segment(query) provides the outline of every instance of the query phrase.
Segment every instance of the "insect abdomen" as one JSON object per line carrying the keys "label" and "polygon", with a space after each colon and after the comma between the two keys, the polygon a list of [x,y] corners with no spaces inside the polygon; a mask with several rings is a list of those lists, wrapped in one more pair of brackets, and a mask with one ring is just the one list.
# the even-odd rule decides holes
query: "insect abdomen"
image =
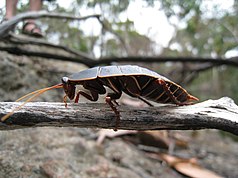
{"label": "insect abdomen", "polygon": [[[141,96],[149,100],[160,103],[174,103],[174,102],[164,89],[164,87],[154,80],[154,81],[150,83],[150,85],[143,90],[142,89]],[[174,97],[175,98],[180,102],[186,102],[188,94],[187,93],[183,88],[169,81],[165,81],[169,89]]]}

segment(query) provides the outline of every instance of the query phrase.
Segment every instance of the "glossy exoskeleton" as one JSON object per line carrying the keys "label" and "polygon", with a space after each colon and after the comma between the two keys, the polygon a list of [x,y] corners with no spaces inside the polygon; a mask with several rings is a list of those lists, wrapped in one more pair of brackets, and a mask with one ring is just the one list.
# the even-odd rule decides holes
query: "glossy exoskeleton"
{"label": "glossy exoskeleton", "polygon": [[[66,96],[71,100],[75,99],[75,102],[78,102],[80,94],[91,101],[97,101],[99,96],[99,95],[107,93],[106,92],[105,86],[110,88],[114,92],[106,94],[106,101],[117,115],[117,126],[119,121],[119,112],[115,106],[116,100],[120,98],[123,92],[130,96],[138,98],[145,102],[149,105],[152,105],[146,100],[149,100],[160,103],[170,103],[178,105],[186,105],[192,103],[189,101],[198,100],[197,98],[191,95],[182,87],[163,76],[153,71],[138,66],[128,65],[123,65],[121,66],[110,66],[96,67],[85,70],[78,73],[75,73],[68,77],[63,77],[62,80],[64,90],[66,94],[64,101],[66,102]],[[81,85],[90,92],[88,94],[84,91],[76,91],[76,85]]]}
{"label": "glossy exoskeleton", "polygon": [[[1,119],[2,123],[4,121],[17,110],[18,110],[26,103],[32,100],[38,96],[46,91],[56,88],[63,88],[66,94],[64,98],[65,106],[67,98],[72,100],[74,99],[77,104],[80,95],[92,101],[98,101],[99,95],[106,94],[106,90],[105,86],[111,89],[113,92],[107,94],[105,100],[109,105],[115,113],[117,118],[116,123],[115,130],[116,130],[120,120],[120,114],[116,107],[117,103],[116,100],[120,98],[123,92],[130,96],[138,98],[146,103],[151,106],[153,106],[146,100],[149,100],[160,103],[170,103],[178,105],[186,105],[191,104],[191,101],[197,101],[198,99],[190,94],[182,87],[163,76],[155,72],[142,67],[137,66],[133,65],[123,65],[119,66],[107,66],[90,68],[80,72],[72,74],[71,76],[62,78],[62,83],[55,85],[51,87],[41,89],[28,94],[18,99],[17,101],[23,100],[25,97],[32,96],[17,108],[3,117]],[[76,85],[82,85],[85,90],[76,91]],[[84,91],[87,90],[88,92]]]}

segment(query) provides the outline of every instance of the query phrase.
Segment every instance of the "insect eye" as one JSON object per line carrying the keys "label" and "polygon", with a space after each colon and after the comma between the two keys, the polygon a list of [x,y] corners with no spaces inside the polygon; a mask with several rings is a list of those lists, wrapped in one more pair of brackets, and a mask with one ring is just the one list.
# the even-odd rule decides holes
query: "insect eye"
{"label": "insect eye", "polygon": [[69,79],[67,78],[69,77],[62,77],[62,83],[65,84],[67,83]]}

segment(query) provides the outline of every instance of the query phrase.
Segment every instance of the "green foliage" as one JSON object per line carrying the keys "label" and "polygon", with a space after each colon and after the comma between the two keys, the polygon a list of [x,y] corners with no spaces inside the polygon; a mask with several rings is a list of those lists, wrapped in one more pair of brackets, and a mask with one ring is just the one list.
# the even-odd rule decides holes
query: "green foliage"
{"label": "green foliage", "polygon": [[238,72],[237,68],[231,67],[227,68],[225,68],[221,73],[220,79],[224,82],[221,82],[222,86],[221,87],[222,91],[220,92],[225,96],[230,96],[238,105],[238,93],[237,95],[238,87],[237,82]]}
{"label": "green foliage", "polygon": [[97,6],[99,6],[105,12],[110,14],[112,13],[115,14],[113,15],[118,14],[126,10],[130,2],[129,0],[112,0],[114,1],[106,0],[93,0],[89,1],[85,0],[77,0],[78,5],[85,5],[89,8],[93,8]]}
{"label": "green foliage", "polygon": [[[207,16],[205,12],[200,11],[201,7],[201,0],[194,0],[189,3],[186,0],[184,4],[181,4],[182,1],[173,4],[174,7],[176,5],[180,7],[183,16],[177,14],[180,18],[182,20],[186,21],[186,27],[181,29],[179,27],[177,30],[177,35],[171,40],[171,44],[175,42],[181,44],[183,51],[188,51],[192,52],[188,55],[206,56],[210,56],[212,52],[218,56],[222,56],[229,50],[236,46],[237,46],[237,37],[238,31],[236,27],[237,25],[237,15],[225,12],[220,12],[220,9],[218,7],[214,8],[215,13],[220,15],[212,17]],[[171,12],[171,9],[166,9],[169,7],[168,2],[165,7],[165,11]],[[197,51],[195,54],[193,50]],[[188,13],[192,11],[194,13]],[[190,9],[190,11],[187,10]]]}
{"label": "green foliage", "polygon": [[[192,12],[195,12],[195,14],[199,14],[200,12],[200,5],[202,0],[183,0],[185,1],[177,0],[164,0],[162,1],[161,2],[162,6],[168,18],[173,17],[171,16],[176,16],[180,18],[180,20],[184,19],[186,16]],[[176,9],[178,10],[175,10]]]}
{"label": "green foliage", "polygon": [[[176,24],[171,22],[175,28],[175,35],[171,40],[168,47],[163,50],[163,55],[176,56],[190,56],[209,57],[212,55],[224,57],[226,52],[238,46],[238,22],[237,18],[238,14],[238,0],[234,1],[233,9],[223,9],[219,4],[208,10],[203,4],[205,1],[198,0],[184,1],[174,0],[176,1],[168,0],[161,1],[163,9],[169,20],[173,19],[175,17],[184,24],[181,28],[180,23]],[[238,104],[238,87],[237,82],[238,72],[237,68],[225,67],[218,67],[208,71],[199,73],[199,75],[192,84],[190,89],[192,90],[195,95],[199,91],[201,92],[197,94],[202,101],[208,98],[218,98],[222,96],[229,96],[235,100]],[[173,49],[174,44],[180,48],[181,50]]]}

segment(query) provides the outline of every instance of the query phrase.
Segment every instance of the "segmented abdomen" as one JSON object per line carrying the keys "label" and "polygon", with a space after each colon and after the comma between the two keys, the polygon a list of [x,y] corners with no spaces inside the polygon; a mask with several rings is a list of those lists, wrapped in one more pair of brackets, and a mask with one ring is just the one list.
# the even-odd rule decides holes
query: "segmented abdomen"
{"label": "segmented abdomen", "polygon": [[[164,89],[164,87],[154,80],[155,81],[151,82],[149,86],[141,92],[141,96],[149,100],[154,101],[160,103],[174,103],[174,102]],[[176,84],[169,81],[165,81],[165,82],[172,94],[175,99],[182,103],[187,101],[187,98],[188,94],[183,88]]]}
{"label": "segmented abdomen", "polygon": [[[122,86],[122,90],[127,94],[134,97],[139,96],[140,96],[149,100],[160,103],[174,103],[174,102],[168,94],[164,88],[163,85],[159,84],[158,79],[159,78],[155,78],[148,76],[127,76],[125,77],[119,77],[119,80]],[[187,101],[188,95],[187,91],[180,86],[168,80],[160,79],[164,81],[165,81],[166,84],[171,92],[171,93],[175,99],[182,103]]]}

